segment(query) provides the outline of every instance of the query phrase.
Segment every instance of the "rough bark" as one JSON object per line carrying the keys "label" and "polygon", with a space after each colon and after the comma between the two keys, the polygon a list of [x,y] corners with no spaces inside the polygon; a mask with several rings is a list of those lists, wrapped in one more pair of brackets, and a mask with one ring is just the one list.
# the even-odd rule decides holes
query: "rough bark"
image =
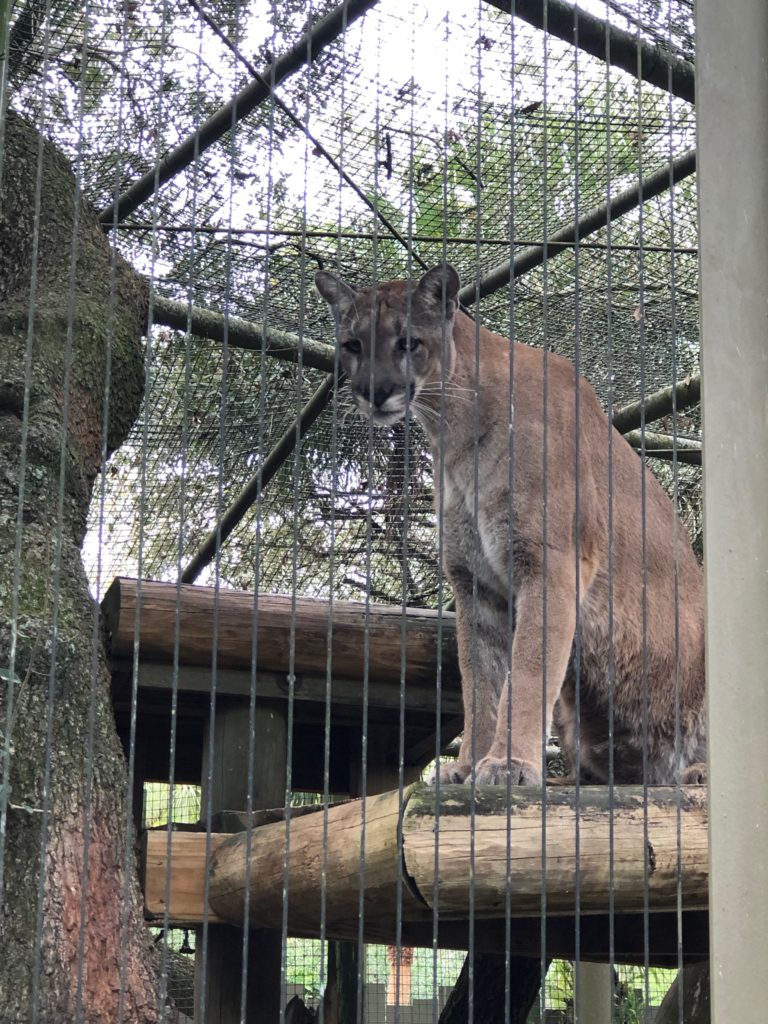
{"label": "rough bark", "polygon": [[361,980],[359,949],[358,944],[353,942],[337,942],[333,941],[328,943],[328,958],[327,983],[324,994],[321,1016],[323,1024],[351,1024],[358,1019],[357,1012],[360,980]]}
{"label": "rough bark", "polygon": [[680,1010],[682,1004],[682,1019],[685,1024],[711,1024],[710,999],[710,965],[708,960],[683,968],[678,974],[657,1012],[655,1019],[656,1024],[677,1024],[680,1020]]}
{"label": "rough bark", "polygon": [[[80,202],[75,287],[69,285],[77,199],[73,171],[57,149],[21,118],[9,112],[5,136],[4,177],[0,190],[0,669],[0,747],[3,751],[0,835],[0,1001],[3,1022],[53,1024],[76,1019],[86,1024],[153,1022],[159,1017],[153,960],[142,918],[133,854],[134,837],[125,823],[126,768],[112,719],[108,669],[80,553],[92,487],[105,453],[123,441],[139,409],[143,379],[142,338],[147,300],[145,283],[119,258],[113,269],[110,251],[93,213]],[[35,195],[38,167],[42,168],[36,292],[32,291],[35,232]],[[105,380],[111,375],[108,408],[105,412]],[[19,529],[21,558],[15,556]]]}
{"label": "rough bark", "polygon": [[[541,962],[538,958],[510,957],[508,967],[503,955],[479,954],[474,957],[473,984],[469,984],[469,956],[465,961],[460,975],[439,1019],[439,1024],[464,1024],[470,1020],[477,1024],[525,1024],[541,988]],[[470,1015],[470,987],[472,991],[472,1012]],[[507,984],[510,988],[507,1000]]]}

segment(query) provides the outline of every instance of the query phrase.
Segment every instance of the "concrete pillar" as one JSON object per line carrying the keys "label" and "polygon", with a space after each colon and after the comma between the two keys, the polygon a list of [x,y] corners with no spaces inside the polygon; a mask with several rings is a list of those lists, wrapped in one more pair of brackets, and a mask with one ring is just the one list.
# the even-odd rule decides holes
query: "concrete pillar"
{"label": "concrete pillar", "polygon": [[704,436],[705,558],[707,590],[707,677],[709,721],[710,901],[712,1020],[759,1024],[765,1020],[763,973],[768,956],[768,121],[768,4],[763,0],[697,0],[697,58],[698,174],[700,202],[700,270]]}

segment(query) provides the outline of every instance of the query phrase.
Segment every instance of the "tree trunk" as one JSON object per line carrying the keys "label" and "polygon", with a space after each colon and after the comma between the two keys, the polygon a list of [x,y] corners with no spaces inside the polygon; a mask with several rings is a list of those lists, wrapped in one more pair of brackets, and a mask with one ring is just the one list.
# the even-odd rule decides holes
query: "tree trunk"
{"label": "tree trunk", "polygon": [[[125,763],[112,722],[109,675],[94,602],[90,596],[80,554],[92,486],[106,454],[123,442],[139,409],[143,380],[142,336],[146,311],[146,285],[119,257],[114,261],[94,214],[83,201],[77,206],[75,179],[65,158],[22,118],[7,113],[3,180],[0,184],[0,752],[0,1005],[7,1024],[154,1022],[160,1018],[155,973],[136,880]],[[39,165],[42,171],[39,225],[35,223],[35,192]],[[77,260],[74,289],[69,286],[75,227]]]}
{"label": "tree trunk", "polygon": [[330,941],[328,945],[328,957],[327,980],[320,1017],[322,1024],[354,1024],[358,1019],[357,1011],[359,991],[358,987],[361,982],[359,947],[357,943]]}
{"label": "tree trunk", "polygon": [[677,1024],[681,1018],[680,1011],[682,1003],[682,1019],[685,1024],[711,1024],[710,1001],[710,965],[708,960],[684,967],[677,975],[657,1012],[655,1019],[656,1024]]}
{"label": "tree trunk", "polygon": [[[541,961],[537,958],[511,956],[507,972],[504,956],[496,954],[478,954],[474,959],[472,994],[472,1011],[470,1015],[469,955],[465,960],[461,973],[439,1019],[439,1024],[466,1024],[469,1020],[476,1024],[524,1024],[541,988]],[[506,994],[508,978],[509,996],[508,1005]]]}

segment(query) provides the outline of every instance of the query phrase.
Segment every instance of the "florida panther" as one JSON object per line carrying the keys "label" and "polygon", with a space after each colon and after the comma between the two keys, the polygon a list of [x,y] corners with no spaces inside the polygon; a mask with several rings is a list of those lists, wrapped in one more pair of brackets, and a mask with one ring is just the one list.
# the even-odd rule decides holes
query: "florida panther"
{"label": "florida panther", "polygon": [[[359,409],[380,425],[392,424],[412,412],[432,445],[446,570],[455,595],[465,726],[458,761],[441,767],[442,781],[463,782],[473,770],[479,783],[536,783],[542,779],[542,727],[552,721],[571,760],[578,742],[582,777],[587,781],[607,781],[611,745],[616,783],[642,781],[645,746],[648,784],[700,780],[704,755],[704,577],[668,496],[622,436],[611,427],[595,393],[567,359],[526,345],[511,342],[477,324],[458,309],[459,275],[450,264],[431,268],[418,282],[392,281],[358,291],[327,271],[316,274],[316,286],[335,314],[341,361]],[[679,742],[675,738],[675,699],[679,699]],[[609,731],[609,691],[614,715]]]}

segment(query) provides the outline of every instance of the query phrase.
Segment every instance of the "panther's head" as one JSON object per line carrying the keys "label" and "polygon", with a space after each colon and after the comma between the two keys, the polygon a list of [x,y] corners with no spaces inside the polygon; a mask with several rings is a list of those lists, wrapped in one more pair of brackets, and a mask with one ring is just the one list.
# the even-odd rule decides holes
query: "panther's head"
{"label": "panther's head", "polygon": [[450,264],[444,263],[426,272],[418,282],[394,281],[358,291],[331,273],[320,271],[315,276],[316,287],[334,311],[342,367],[349,379],[353,396],[359,409],[380,425],[391,424],[404,417],[409,409],[417,413],[438,396],[443,377],[450,375],[453,362],[453,322],[458,305],[459,275]]}

